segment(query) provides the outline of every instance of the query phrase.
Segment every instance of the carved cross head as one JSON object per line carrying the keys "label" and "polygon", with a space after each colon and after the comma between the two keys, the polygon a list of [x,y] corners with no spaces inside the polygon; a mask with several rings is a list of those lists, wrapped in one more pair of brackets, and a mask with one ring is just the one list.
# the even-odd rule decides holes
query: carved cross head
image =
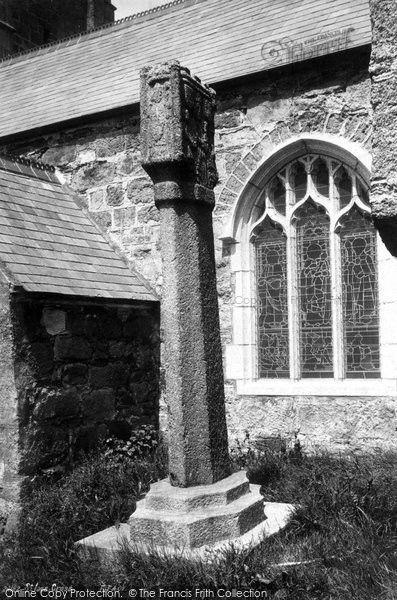
{"label": "carved cross head", "polygon": [[141,70],[141,134],[142,164],[152,178],[155,184],[166,179],[177,178],[193,185],[212,191],[217,182],[217,172],[215,163],[214,136],[215,92],[190,74],[189,70],[180,66],[178,61],[145,68]]}

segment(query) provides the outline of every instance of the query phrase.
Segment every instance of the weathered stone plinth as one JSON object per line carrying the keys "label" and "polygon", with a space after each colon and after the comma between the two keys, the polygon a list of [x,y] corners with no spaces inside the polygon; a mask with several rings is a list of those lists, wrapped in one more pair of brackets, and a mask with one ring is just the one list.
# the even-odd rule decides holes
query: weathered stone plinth
{"label": "weathered stone plinth", "polygon": [[185,489],[172,487],[166,479],[152,486],[146,498],[138,503],[136,512],[130,517],[131,540],[145,540],[145,544],[156,547],[181,548],[190,550],[205,546],[211,546],[221,541],[235,539],[245,534],[263,521],[263,499],[259,492],[259,486],[250,488],[244,472],[232,475],[214,484],[206,486],[197,486]]}
{"label": "weathered stone plinth", "polygon": [[124,524],[117,528],[111,528],[82,540],[79,545],[89,551],[93,551],[105,557],[114,555],[127,545],[133,550],[149,554],[153,553],[182,556],[190,558],[212,558],[232,545],[237,549],[246,549],[254,546],[261,542],[263,538],[276,532],[285,526],[292,511],[292,506],[287,504],[269,503],[265,505],[259,490],[260,486],[249,484],[245,472],[238,472],[214,484],[182,488],[172,487],[167,479],[152,485],[146,497],[138,502],[136,511],[131,517],[128,525]]}

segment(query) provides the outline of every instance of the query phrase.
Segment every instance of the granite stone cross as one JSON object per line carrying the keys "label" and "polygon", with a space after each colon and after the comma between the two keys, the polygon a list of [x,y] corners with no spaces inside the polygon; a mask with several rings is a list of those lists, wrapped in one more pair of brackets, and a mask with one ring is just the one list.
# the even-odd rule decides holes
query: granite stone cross
{"label": "granite stone cross", "polygon": [[79,547],[107,553],[117,552],[121,544],[130,543],[136,551],[149,554],[156,550],[172,555],[211,560],[232,543],[238,548],[247,549],[261,542],[264,536],[277,530],[285,522],[292,507],[276,503],[265,513],[263,498],[258,485],[249,484],[244,470],[231,474],[228,453],[221,346],[217,297],[212,218],[214,203],[214,189],[217,179],[214,154],[214,92],[177,63],[144,68],[141,74],[141,141],[143,166],[154,182],[155,201],[160,213],[163,268],[163,283],[161,316],[164,341],[163,364],[165,372],[166,399],[169,412],[169,479],[151,484],[149,492],[137,505],[127,524],[109,528],[80,541]]}
{"label": "granite stone cross", "polygon": [[215,93],[176,62],[143,69],[141,73],[141,130],[142,164],[154,183],[155,202],[160,214],[163,284],[161,317],[164,342],[163,365],[165,373],[165,395],[168,408],[169,452],[170,485],[184,487],[211,484],[230,475],[224,395],[224,387],[216,280],[212,218],[215,201],[213,189],[217,181],[214,153],[214,131]]}

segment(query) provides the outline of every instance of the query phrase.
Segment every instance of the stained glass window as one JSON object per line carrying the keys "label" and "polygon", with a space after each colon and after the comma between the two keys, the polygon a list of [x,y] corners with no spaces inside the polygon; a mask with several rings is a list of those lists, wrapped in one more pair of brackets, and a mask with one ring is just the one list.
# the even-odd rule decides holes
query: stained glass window
{"label": "stained glass window", "polygon": [[303,199],[306,193],[307,187],[307,173],[304,164],[298,161],[293,166],[291,170],[291,187],[293,191],[295,198],[295,202],[298,202]]}
{"label": "stained glass window", "polygon": [[311,168],[312,179],[316,190],[320,195],[327,197],[329,193],[329,174],[327,165],[324,159],[318,157],[314,162]]}
{"label": "stained glass window", "polygon": [[336,197],[339,201],[339,207],[340,209],[344,208],[348,205],[352,198],[352,181],[345,168],[341,166],[337,171],[334,178],[336,191]]}
{"label": "stained glass window", "polygon": [[276,228],[270,221],[266,221],[259,231],[255,241],[256,257],[258,304],[259,363],[259,369],[260,377],[289,377],[288,332],[287,276],[286,267],[286,239],[281,230]]}
{"label": "stained glass window", "polygon": [[272,182],[272,186],[270,190],[270,196],[272,203],[274,207],[280,214],[285,215],[286,213],[286,192],[285,187],[283,183],[280,179],[276,177]]}
{"label": "stained glass window", "polygon": [[341,235],[343,307],[344,340],[345,350],[345,369],[347,377],[374,377],[379,376],[379,337],[376,259],[376,236],[369,218],[354,208],[342,222]]}
{"label": "stained glass window", "polygon": [[374,378],[380,375],[376,234],[370,218],[367,187],[357,174],[346,165],[328,156],[303,155],[272,178],[266,189],[266,208],[253,233],[256,262],[258,341],[258,377],[291,377],[295,379],[317,377],[342,379],[356,377]]}
{"label": "stained glass window", "polygon": [[297,239],[298,282],[300,329],[301,365],[301,373],[302,377],[314,376],[319,377],[333,377],[332,358],[332,329],[331,296],[330,243],[330,225],[328,216],[322,213],[312,203],[305,203],[304,208],[299,211],[296,223]]}

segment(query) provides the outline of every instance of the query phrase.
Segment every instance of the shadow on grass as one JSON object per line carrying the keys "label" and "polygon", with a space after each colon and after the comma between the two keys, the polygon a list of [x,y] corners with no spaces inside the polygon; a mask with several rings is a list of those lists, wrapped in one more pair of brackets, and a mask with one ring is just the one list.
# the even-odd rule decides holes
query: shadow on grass
{"label": "shadow on grass", "polygon": [[73,545],[76,540],[128,518],[137,501],[147,490],[150,483],[164,477],[165,468],[162,460],[131,461],[125,458],[114,459],[101,456],[88,458],[66,478],[54,484],[36,485],[25,504],[18,537],[14,542],[3,543],[0,550],[2,586],[20,585],[27,580],[45,586],[53,584],[96,590],[102,583],[123,590],[143,588],[149,590],[208,590],[216,595],[217,589],[262,591],[261,598],[300,600],[395,600],[397,596],[397,474],[395,454],[359,456],[347,455],[337,457],[329,455],[303,456],[298,447],[290,454],[284,451],[274,452],[252,446],[248,452],[234,454],[236,468],[246,468],[251,481],[261,485],[265,501],[289,502],[300,506],[285,530],[275,537],[264,540],[262,544],[250,552],[238,553],[231,546],[216,563],[190,562],[181,558],[175,559],[160,553],[144,556],[125,548],[116,561],[103,567],[98,560],[77,556]]}

